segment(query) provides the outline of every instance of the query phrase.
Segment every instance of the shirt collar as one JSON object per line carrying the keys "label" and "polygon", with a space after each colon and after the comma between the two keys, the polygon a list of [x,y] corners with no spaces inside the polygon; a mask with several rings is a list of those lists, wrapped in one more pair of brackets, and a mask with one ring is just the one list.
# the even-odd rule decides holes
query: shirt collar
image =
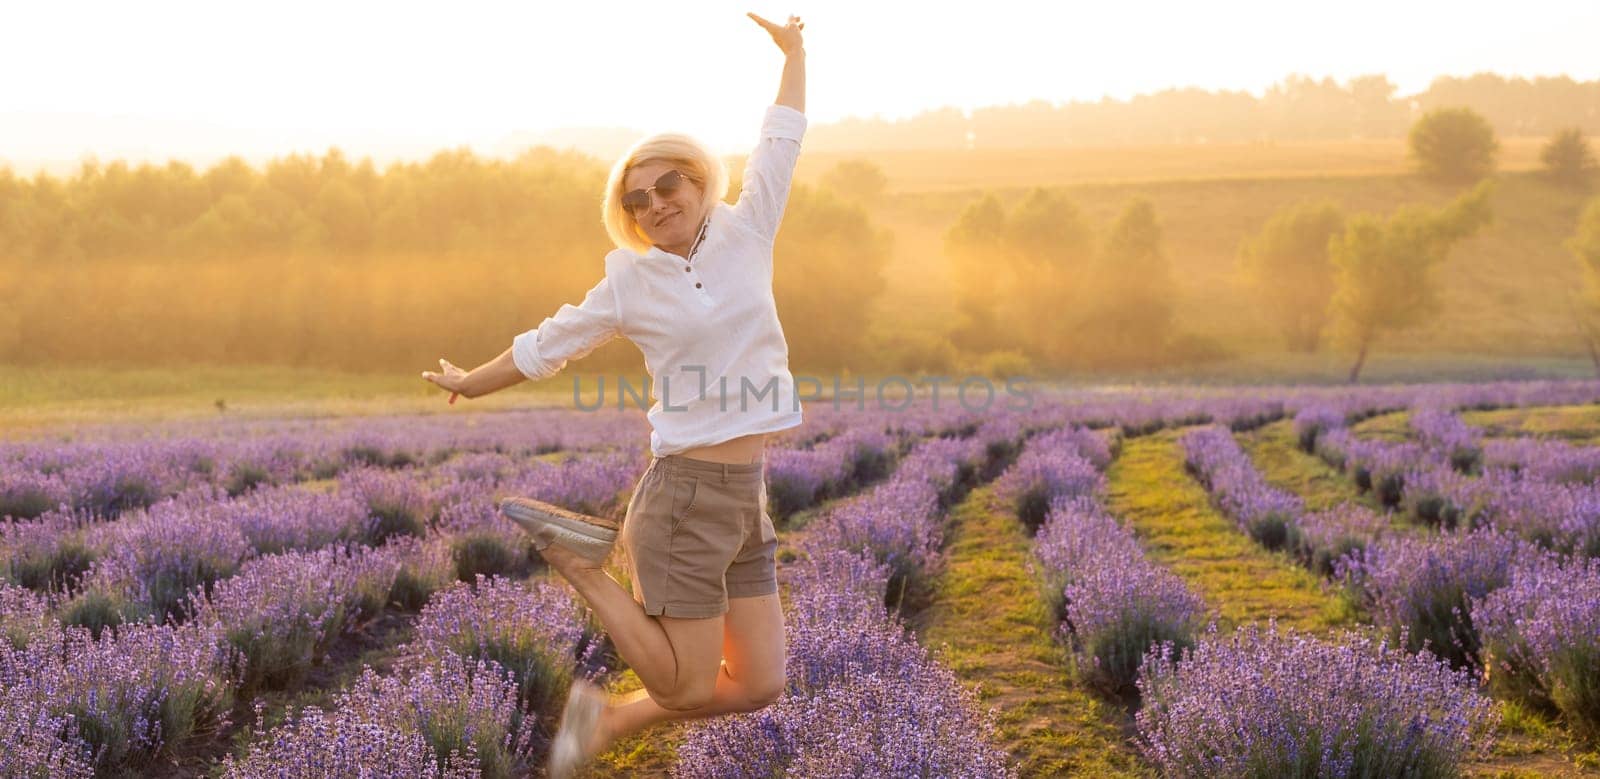
{"label": "shirt collar", "polygon": [[[703,253],[705,246],[709,241],[712,232],[711,228],[713,220],[712,215],[708,215],[706,222],[702,226],[698,244],[699,252]],[[645,252],[644,257],[653,257],[668,258],[682,262],[685,258],[667,252],[655,245],[651,245],[649,249]],[[691,258],[698,253],[691,249]]]}

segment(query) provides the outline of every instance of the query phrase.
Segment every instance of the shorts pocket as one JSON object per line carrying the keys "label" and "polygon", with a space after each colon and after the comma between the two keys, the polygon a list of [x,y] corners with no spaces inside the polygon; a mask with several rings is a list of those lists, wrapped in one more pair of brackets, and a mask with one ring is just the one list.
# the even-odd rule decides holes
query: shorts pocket
{"label": "shorts pocket", "polygon": [[672,500],[670,517],[672,530],[676,531],[694,509],[699,490],[699,479],[690,477],[673,480],[672,485]]}

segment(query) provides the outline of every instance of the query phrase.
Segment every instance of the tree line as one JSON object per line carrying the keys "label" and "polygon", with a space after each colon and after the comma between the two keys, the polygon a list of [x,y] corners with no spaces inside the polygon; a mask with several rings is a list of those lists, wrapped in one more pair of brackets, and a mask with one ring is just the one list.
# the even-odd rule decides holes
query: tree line
{"label": "tree line", "polygon": [[1423,114],[1439,108],[1465,106],[1485,117],[1496,132],[1504,136],[1547,136],[1563,128],[1576,127],[1589,134],[1600,132],[1600,81],[1576,81],[1566,76],[1527,78],[1482,73],[1467,77],[1439,77],[1423,92],[1406,96],[1384,75],[1366,75],[1343,82],[1292,74],[1257,97],[1247,91],[1170,89],[1122,100],[1076,101],[1058,104],[1045,101],[972,109],[969,114],[955,108],[932,109],[905,120],[852,119],[812,129],[807,144],[819,149],[1005,148],[1119,144],[1325,140],[1404,137],[1412,123]]}
{"label": "tree line", "polygon": [[[462,363],[491,356],[564,303],[575,302],[598,280],[609,244],[598,218],[606,167],[587,156],[538,148],[512,160],[485,159],[462,149],[380,169],[337,152],[277,158],[259,169],[233,158],[201,171],[182,165],[84,164],[74,176],[21,178],[0,170],[0,363],[287,364],[362,370],[400,370],[447,355]],[[793,364],[809,370],[844,367],[936,371],[977,367],[997,373],[1168,366],[1219,357],[1220,346],[1184,330],[1175,313],[1178,292],[1159,216],[1150,201],[1135,198],[1110,225],[1093,224],[1061,190],[1035,189],[1008,210],[994,193],[977,197],[950,225],[943,242],[956,284],[956,315],[946,330],[877,343],[867,339],[893,241],[864,205],[882,197],[886,179],[872,163],[850,159],[826,173],[819,187],[795,186],[775,250],[775,295],[786,322]],[[1487,223],[1498,141],[1488,118],[1460,107],[1432,110],[1412,126],[1408,138],[1417,173],[1463,193],[1442,210],[1411,206],[1387,215],[1349,215],[1327,202],[1290,204],[1239,245],[1239,274],[1290,351],[1315,352],[1330,340],[1353,354],[1352,380],[1384,338],[1425,321],[1437,307],[1436,279],[1452,248]],[[1574,321],[1600,363],[1600,204],[1588,209],[1570,244],[1590,280],[1590,292],[1573,300]],[[1543,149],[1544,176],[1558,186],[1589,189],[1597,178],[1595,157],[1579,127],[1558,132]],[[638,352],[619,340],[584,362],[586,369],[640,371]]]}
{"label": "tree line", "polygon": [[[288,364],[359,370],[395,370],[429,364],[446,354],[462,364],[491,357],[565,303],[577,303],[603,273],[602,257],[612,248],[599,218],[607,167],[591,157],[539,148],[509,160],[478,157],[466,149],[442,152],[423,162],[393,164],[379,171],[370,160],[352,161],[340,152],[280,157],[258,169],[235,157],[200,171],[178,161],[164,165],[85,162],[73,176],[22,178],[0,169],[0,362],[19,364]],[[788,333],[793,356],[807,367],[831,367],[862,360],[866,313],[885,286],[881,272],[892,244],[861,205],[822,188],[795,186],[776,251],[775,294],[785,319],[810,323]],[[643,373],[639,353],[619,339],[584,363],[587,368]]]}
{"label": "tree line", "polygon": [[[945,236],[945,250],[956,276],[958,319],[951,334],[958,347],[974,350],[1019,350],[1028,360],[1058,369],[1152,367],[1217,356],[1214,346],[1183,331],[1174,314],[1176,292],[1157,216],[1148,200],[1136,199],[1102,232],[1086,222],[1079,207],[1057,191],[1037,188],[1007,212],[992,193],[969,204]],[[1488,120],[1468,108],[1432,110],[1412,126],[1407,139],[1417,174],[1445,186],[1471,186],[1442,209],[1408,205],[1392,213],[1347,215],[1331,201],[1293,203],[1272,216],[1257,234],[1244,238],[1238,252],[1240,276],[1291,352],[1318,352],[1326,335],[1354,356],[1348,380],[1357,381],[1369,355],[1387,337],[1426,322],[1438,309],[1438,275],[1454,247],[1490,223],[1497,140]],[[1589,292],[1574,313],[1600,373],[1600,203],[1598,198],[1586,211],[1569,246],[1584,264]],[[1553,185],[1589,190],[1600,171],[1582,131],[1571,127],[1556,134],[1542,150],[1543,174]]]}

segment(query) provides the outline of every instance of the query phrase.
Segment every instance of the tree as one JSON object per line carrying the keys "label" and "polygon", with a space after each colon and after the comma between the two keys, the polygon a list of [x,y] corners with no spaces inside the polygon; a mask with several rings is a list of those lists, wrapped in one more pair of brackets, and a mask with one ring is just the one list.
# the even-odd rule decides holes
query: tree
{"label": "tree", "polygon": [[1491,221],[1491,213],[1488,200],[1493,184],[1487,180],[1443,209],[1436,210],[1414,205],[1403,207],[1386,221],[1371,215],[1355,216],[1330,243],[1329,250],[1335,270],[1335,290],[1332,307],[1340,340],[1358,353],[1348,379],[1356,383],[1371,347],[1382,335],[1421,323],[1438,308],[1434,271],[1447,257],[1451,247]]}
{"label": "tree", "polygon": [[1153,205],[1145,198],[1135,198],[1126,207],[1110,230],[1090,282],[1091,292],[1087,314],[1079,331],[1091,360],[1106,365],[1147,365],[1162,359],[1173,334],[1173,319],[1176,290],[1162,245],[1162,236]]}
{"label": "tree", "polygon": [[1007,213],[992,194],[970,204],[946,233],[945,248],[957,287],[958,320],[951,338],[961,348],[975,353],[1001,350],[1022,351],[1031,359],[1061,364],[1075,348],[1075,332],[1086,275],[1092,260],[1093,232],[1077,206],[1058,191],[1036,187]]}
{"label": "tree", "polygon": [[1472,182],[1493,172],[1499,146],[1491,126],[1481,115],[1467,107],[1436,109],[1427,113],[1413,125],[1409,137],[1410,154],[1420,173],[1428,178],[1447,183]]}
{"label": "tree", "polygon": [[1579,262],[1585,279],[1584,310],[1575,315],[1597,374],[1600,375],[1600,347],[1597,343],[1593,322],[1600,309],[1600,197],[1589,202],[1579,220],[1577,232],[1567,243],[1568,248]]}
{"label": "tree", "polygon": [[1597,162],[1580,128],[1575,127],[1559,131],[1542,150],[1541,158],[1546,176],[1558,184],[1578,188],[1586,187],[1597,170]]}
{"label": "tree", "polygon": [[1279,329],[1291,351],[1309,353],[1317,351],[1333,291],[1333,268],[1328,255],[1329,238],[1343,230],[1343,215],[1332,202],[1302,203],[1281,211],[1272,217],[1259,234],[1241,244],[1239,259],[1244,277],[1263,310]]}
{"label": "tree", "polygon": [[995,309],[1000,288],[999,277],[1005,262],[1002,249],[1006,225],[1004,211],[994,194],[987,195],[967,206],[944,235],[944,251],[949,260],[955,287],[957,321],[952,331],[952,339],[963,349],[983,351],[994,345],[998,331]]}
{"label": "tree", "polygon": [[880,166],[865,160],[846,160],[838,163],[823,176],[821,184],[846,198],[853,199],[865,204],[871,204],[881,197],[887,185],[887,179]]}
{"label": "tree", "polygon": [[1075,349],[1071,316],[1063,314],[1080,309],[1086,271],[1092,262],[1093,232],[1077,205],[1055,190],[1036,188],[1015,207],[1006,218],[1002,243],[1007,255],[1007,285],[1002,297],[1007,303],[1008,332],[1017,333],[1019,345],[1036,358],[1059,364]]}
{"label": "tree", "polygon": [[809,368],[863,366],[867,334],[876,300],[888,286],[882,274],[892,250],[892,234],[877,227],[861,206],[842,200],[829,191],[796,184],[792,189],[784,212],[783,225],[774,248],[774,295],[783,320],[792,324],[786,331],[792,363]]}

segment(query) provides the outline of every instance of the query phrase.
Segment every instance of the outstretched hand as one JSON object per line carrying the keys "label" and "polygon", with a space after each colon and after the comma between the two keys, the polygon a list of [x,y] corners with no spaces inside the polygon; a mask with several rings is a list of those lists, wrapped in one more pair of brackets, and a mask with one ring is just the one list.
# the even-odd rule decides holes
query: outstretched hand
{"label": "outstretched hand", "polygon": [[453,405],[460,391],[462,382],[468,373],[446,360],[441,358],[439,362],[443,372],[439,373],[427,371],[422,372],[422,378],[431,382],[450,392],[449,403]]}
{"label": "outstretched hand", "polygon": [[767,20],[753,13],[746,14],[766,30],[771,36],[774,42],[786,56],[803,52],[803,42],[801,32],[805,26],[798,16],[789,16],[787,24],[781,26]]}

